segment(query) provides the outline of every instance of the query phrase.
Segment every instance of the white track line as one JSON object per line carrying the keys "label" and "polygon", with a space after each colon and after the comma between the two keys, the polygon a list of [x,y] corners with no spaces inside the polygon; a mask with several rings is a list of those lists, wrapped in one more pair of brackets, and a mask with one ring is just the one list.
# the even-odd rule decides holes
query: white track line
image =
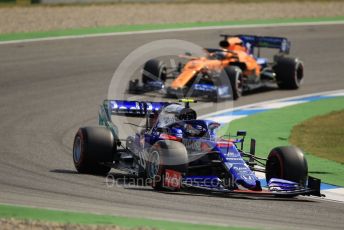
{"label": "white track line", "polygon": [[335,21],[313,22],[305,22],[283,23],[277,23],[259,24],[239,25],[217,26],[195,27],[188,28],[172,29],[151,30],[124,32],[102,33],[96,34],[76,35],[66,36],[50,37],[46,38],[28,39],[9,41],[4,41],[0,42],[0,45],[9,44],[25,43],[43,41],[50,41],[68,39],[78,39],[83,38],[102,37],[114,36],[131,35],[146,34],[161,33],[173,32],[192,31],[206,30],[227,29],[251,28],[270,27],[275,27],[298,26],[303,26],[326,25],[335,25],[344,24],[344,20],[342,21]]}
{"label": "white track line", "polygon": [[260,107],[264,108],[267,104],[274,104],[278,103],[282,101],[286,101],[291,100],[305,98],[315,96],[335,96],[339,95],[339,96],[344,94],[344,89],[339,90],[329,91],[302,95],[300,96],[296,96],[278,99],[270,100],[262,102],[255,103],[227,109],[207,114],[205,114],[199,117],[199,119],[204,119],[202,118],[210,117],[232,111],[237,110],[247,109],[252,107],[256,108]]}

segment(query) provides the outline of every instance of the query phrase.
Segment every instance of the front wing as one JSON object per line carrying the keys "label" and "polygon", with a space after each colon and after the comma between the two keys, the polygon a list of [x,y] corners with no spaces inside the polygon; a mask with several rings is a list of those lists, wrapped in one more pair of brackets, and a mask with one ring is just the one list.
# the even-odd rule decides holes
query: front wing
{"label": "front wing", "polygon": [[290,191],[275,191],[263,190],[259,191],[247,190],[242,190],[238,189],[234,190],[224,189],[214,188],[210,188],[199,186],[194,186],[187,184],[181,184],[186,188],[192,188],[210,192],[220,193],[229,194],[250,195],[257,196],[265,196],[286,197],[291,197],[300,195],[307,196],[317,196],[321,197],[325,195],[320,193],[320,191],[316,189],[306,188],[298,190]]}
{"label": "front wing", "polygon": [[[320,188],[321,180],[313,177],[309,177],[307,187],[303,188],[300,188],[292,190],[288,190],[272,191],[266,188],[258,191],[245,189],[229,189],[225,188],[215,181],[221,181],[215,177],[208,177],[206,178],[210,179],[216,182],[214,183],[203,183],[199,181],[196,183],[194,183],[198,177],[188,178],[181,178],[181,174],[178,180],[178,177],[171,179],[175,181],[179,180],[178,184],[178,188],[190,188],[210,192],[229,194],[254,195],[252,196],[263,196],[286,197],[292,197],[300,195],[307,196],[316,196],[320,197],[325,196],[320,192]],[[164,186],[168,189],[176,189],[172,187],[174,186],[168,187],[170,186]],[[206,177],[200,177],[198,178],[202,180],[201,178],[205,179]]]}

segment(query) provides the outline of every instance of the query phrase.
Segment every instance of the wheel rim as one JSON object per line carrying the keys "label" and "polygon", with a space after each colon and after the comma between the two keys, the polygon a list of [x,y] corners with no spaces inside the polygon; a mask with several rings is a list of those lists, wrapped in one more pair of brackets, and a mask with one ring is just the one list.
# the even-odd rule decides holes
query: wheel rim
{"label": "wheel rim", "polygon": [[237,92],[238,96],[241,96],[242,94],[243,88],[243,84],[241,74],[239,74],[238,73],[236,82]]}
{"label": "wheel rim", "polygon": [[78,135],[75,139],[73,151],[73,157],[75,162],[79,162],[80,161],[81,153],[81,139]]}
{"label": "wheel rim", "polygon": [[303,66],[300,62],[297,66],[295,73],[295,76],[297,84],[300,85],[302,83],[303,79]]}
{"label": "wheel rim", "polygon": [[150,166],[148,171],[149,177],[153,178],[157,175],[159,171],[160,163],[159,153],[156,151],[152,151],[154,152],[151,152],[150,162],[149,164]]}

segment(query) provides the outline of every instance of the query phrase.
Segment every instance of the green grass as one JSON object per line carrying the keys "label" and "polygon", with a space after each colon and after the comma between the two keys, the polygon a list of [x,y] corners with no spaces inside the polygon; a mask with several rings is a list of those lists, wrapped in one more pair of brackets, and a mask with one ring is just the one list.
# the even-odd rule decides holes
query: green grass
{"label": "green grass", "polygon": [[290,142],[295,145],[299,146],[306,151],[311,153],[314,155],[325,158],[344,164],[344,110],[339,110],[341,111],[332,112],[328,114],[311,118],[297,125],[293,128],[291,133]]}
{"label": "green grass", "polygon": [[151,30],[173,29],[192,28],[198,27],[221,26],[236,26],[255,25],[276,24],[293,23],[322,22],[333,22],[344,21],[344,16],[339,16],[337,17],[315,18],[304,18],[282,19],[275,19],[253,20],[244,20],[221,22],[205,22],[183,23],[161,24],[130,25],[120,25],[108,27],[86,28],[70,29],[53,31],[39,32],[18,33],[6,34],[0,34],[0,41],[7,41],[28,39],[47,38],[51,37],[72,36],[103,34],[109,33],[128,32]]}
{"label": "green grass", "polygon": [[68,223],[72,224],[103,225],[114,225],[127,228],[147,227],[152,228],[163,230],[225,230],[233,230],[235,229],[240,230],[247,229],[249,228],[229,227],[217,226],[185,223],[168,221],[152,220],[140,218],[136,218],[122,217],[106,215],[100,215],[85,213],[81,213],[61,211],[50,210],[46,209],[23,207],[6,205],[0,205],[0,218],[6,218],[25,219],[46,221],[51,222]]}
{"label": "green grass", "polygon": [[[245,130],[248,132],[248,136],[257,139],[257,147],[256,151],[258,156],[266,157],[271,149],[278,146],[290,145],[289,140],[292,129],[295,125],[299,124],[312,117],[326,114],[332,111],[340,110],[344,109],[344,97],[339,97],[337,98],[326,99],[287,107],[281,109],[273,110],[246,117],[241,119],[235,120],[229,124],[229,129],[231,133],[235,133],[238,130]],[[324,182],[341,186],[344,186],[344,165],[340,163],[313,155],[310,152],[306,151],[306,157],[308,161],[309,170],[310,174],[321,179]],[[228,126],[225,126],[221,131],[228,130]],[[246,149],[248,149],[249,141],[246,141]],[[326,145],[330,148],[332,146]]]}

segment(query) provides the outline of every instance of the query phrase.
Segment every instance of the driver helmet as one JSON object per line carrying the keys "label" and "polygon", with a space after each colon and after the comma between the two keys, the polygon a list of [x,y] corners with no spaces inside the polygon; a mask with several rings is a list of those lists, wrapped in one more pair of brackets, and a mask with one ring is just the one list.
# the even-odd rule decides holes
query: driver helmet
{"label": "driver helmet", "polygon": [[171,130],[171,135],[175,136],[176,137],[182,138],[183,136],[183,134],[182,129],[176,127],[172,127]]}

